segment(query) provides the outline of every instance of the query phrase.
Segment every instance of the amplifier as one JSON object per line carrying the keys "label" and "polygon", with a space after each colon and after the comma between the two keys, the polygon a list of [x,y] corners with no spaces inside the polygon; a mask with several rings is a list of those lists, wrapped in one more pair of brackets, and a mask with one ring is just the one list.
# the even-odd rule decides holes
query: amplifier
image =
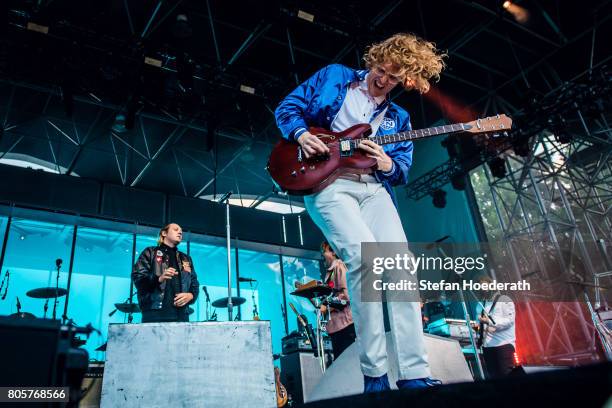
{"label": "amplifier", "polygon": [[[323,375],[320,364],[320,360],[313,355],[312,351],[307,353],[301,352],[297,352],[281,356],[280,360],[281,372],[280,376],[281,382],[284,385],[294,404],[300,405],[309,400],[316,387]],[[331,363],[331,354],[326,352],[326,364],[328,367]]]}
{"label": "amplifier", "polygon": [[[285,355],[298,352],[314,352],[309,340],[305,336],[299,335],[294,332],[288,336],[285,336],[282,340],[282,353]],[[331,340],[328,336],[323,338],[324,348],[325,352],[332,353],[332,345]]]}
{"label": "amplifier", "polygon": [[104,362],[90,362],[81,386],[81,400],[79,404],[79,408],[100,408],[103,376],[104,370]]}

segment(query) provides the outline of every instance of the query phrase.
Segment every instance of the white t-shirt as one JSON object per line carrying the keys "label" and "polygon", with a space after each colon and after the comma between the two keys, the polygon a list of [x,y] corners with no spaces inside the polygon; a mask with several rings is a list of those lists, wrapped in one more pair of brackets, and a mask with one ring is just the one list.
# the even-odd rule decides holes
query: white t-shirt
{"label": "white t-shirt", "polygon": [[[363,81],[352,83],[349,87],[344,101],[338,113],[331,124],[331,131],[339,132],[357,124],[368,123],[374,119],[372,116],[379,105],[386,100],[384,96],[374,98],[369,94],[367,84],[367,76]],[[372,135],[375,135],[378,129],[373,129]]]}
{"label": "white t-shirt", "polygon": [[[515,323],[516,316],[514,303],[507,295],[501,295],[498,300],[493,311],[489,314],[495,322],[495,325],[490,325],[485,337],[484,347],[496,347],[508,344],[516,346]],[[494,302],[487,301],[484,306],[487,313]],[[480,305],[478,309],[478,316],[483,306]]]}

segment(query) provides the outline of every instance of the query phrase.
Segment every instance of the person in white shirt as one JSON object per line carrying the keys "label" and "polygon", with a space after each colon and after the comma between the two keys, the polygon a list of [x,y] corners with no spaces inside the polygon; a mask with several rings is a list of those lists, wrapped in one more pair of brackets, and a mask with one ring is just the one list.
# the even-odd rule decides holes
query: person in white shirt
{"label": "person in white shirt", "polygon": [[[479,322],[474,328],[478,331],[480,326],[484,324],[483,355],[488,378],[499,378],[507,376],[515,366],[515,359],[514,357],[516,345],[515,320],[516,318],[515,306],[511,298],[498,292],[481,292],[485,301],[479,303],[477,310],[480,317]],[[484,309],[485,313],[481,313]]]}

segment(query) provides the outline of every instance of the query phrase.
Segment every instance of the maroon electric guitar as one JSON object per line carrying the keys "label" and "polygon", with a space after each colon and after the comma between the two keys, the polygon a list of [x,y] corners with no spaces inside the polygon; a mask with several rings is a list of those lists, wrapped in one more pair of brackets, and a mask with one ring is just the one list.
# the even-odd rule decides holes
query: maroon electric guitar
{"label": "maroon electric guitar", "polygon": [[[377,161],[358,148],[360,141],[367,138],[371,133],[371,128],[369,124],[359,124],[337,133],[320,128],[310,128],[309,132],[319,137],[329,148],[329,154],[307,158],[301,147],[297,142],[293,142],[283,139],[275,145],[269,158],[267,168],[272,178],[282,190],[295,195],[305,195],[319,192],[343,174],[360,174],[369,173],[376,169]],[[370,139],[379,145],[394,143],[410,140],[415,140],[438,135],[465,132],[473,134],[501,134],[509,130],[512,125],[512,119],[504,114],[464,123],[447,125],[417,130],[412,130],[389,135],[377,136]]]}

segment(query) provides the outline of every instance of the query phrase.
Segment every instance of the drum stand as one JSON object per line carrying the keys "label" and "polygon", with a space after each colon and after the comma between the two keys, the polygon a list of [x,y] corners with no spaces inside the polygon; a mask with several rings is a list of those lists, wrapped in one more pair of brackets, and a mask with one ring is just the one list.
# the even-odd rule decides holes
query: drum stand
{"label": "drum stand", "polygon": [[[333,289],[328,286],[316,281],[311,281],[311,282],[301,286],[299,286],[297,290],[291,293],[291,295],[298,296],[309,299],[316,309],[316,333],[315,337],[316,347],[313,343],[313,350],[316,348],[316,357],[320,359],[320,364],[323,374],[326,370],[326,361],[324,347],[324,343],[322,334],[325,329],[325,325],[328,321],[322,318],[322,314],[320,308],[324,301],[333,293]],[[294,311],[297,313],[294,307]]]}
{"label": "drum stand", "polygon": [[320,308],[323,303],[323,300],[328,296],[324,296],[320,297],[314,297],[312,300],[316,310],[316,332],[315,336],[316,340],[317,357],[319,361],[322,372],[325,373],[326,369],[326,359],[324,347],[323,332],[327,331],[326,330],[326,326],[328,319],[326,319],[327,312],[325,315],[321,312]]}

